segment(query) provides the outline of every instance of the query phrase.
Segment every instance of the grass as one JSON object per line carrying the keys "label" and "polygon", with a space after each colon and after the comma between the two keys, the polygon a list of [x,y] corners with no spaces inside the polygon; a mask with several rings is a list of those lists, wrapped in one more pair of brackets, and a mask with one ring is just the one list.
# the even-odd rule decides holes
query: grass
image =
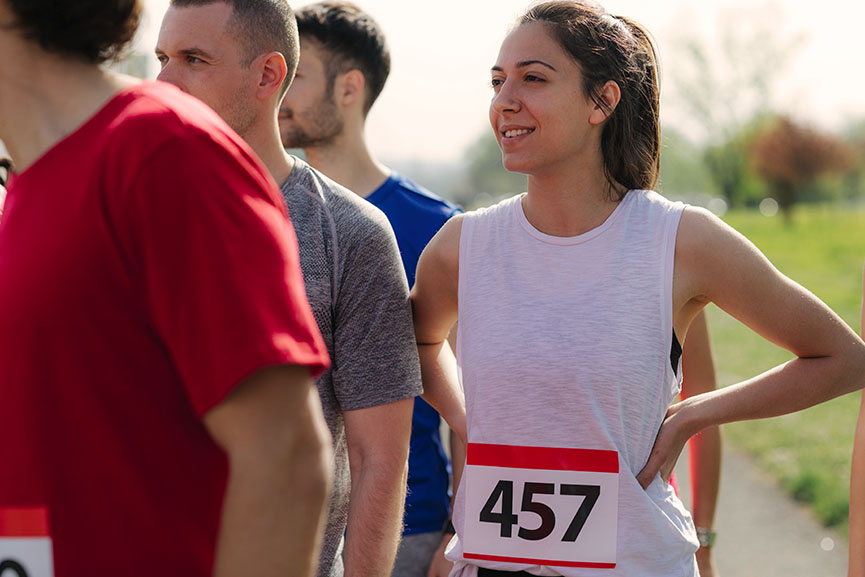
{"label": "grass", "polygon": [[[724,427],[725,439],[748,451],[794,498],[810,504],[818,518],[827,526],[834,527],[846,535],[850,459],[860,397],[858,393],[839,398],[796,414],[765,420],[730,424]],[[859,333],[862,287],[862,266],[865,259],[865,210],[852,211],[837,207],[814,206],[798,208],[791,225],[786,225],[780,217],[767,218],[756,212],[730,212],[724,219],[756,244],[781,272],[804,286],[823,300]],[[746,379],[792,358],[789,353],[766,341],[712,305],[708,312],[719,385],[724,386]]]}

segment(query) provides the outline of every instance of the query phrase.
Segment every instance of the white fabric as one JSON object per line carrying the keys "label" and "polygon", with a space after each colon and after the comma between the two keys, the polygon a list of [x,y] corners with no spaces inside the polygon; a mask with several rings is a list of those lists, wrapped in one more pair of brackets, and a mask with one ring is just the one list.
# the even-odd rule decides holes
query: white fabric
{"label": "white fabric", "polygon": [[[614,450],[619,458],[616,567],[603,569],[544,566],[474,560],[470,563],[501,570],[579,577],[696,577],[695,551],[699,548],[692,520],[669,484],[657,477],[645,492],[634,478],[646,462],[666,410],[681,388],[670,361],[672,334],[672,281],[676,232],[684,204],[670,202],[652,191],[630,191],[601,226],[575,237],[554,237],[541,233],[528,222],[521,207],[522,195],[465,215],[462,225],[459,261],[459,322],[457,352],[461,382],[466,396],[469,443]],[[459,538],[465,527],[466,493],[464,476],[456,499],[454,521],[458,533],[449,546],[448,557],[456,562],[451,577],[474,577],[477,568],[466,563]],[[537,514],[520,513],[520,521],[530,529],[537,527]],[[520,493],[516,491],[514,514],[520,512]]]}

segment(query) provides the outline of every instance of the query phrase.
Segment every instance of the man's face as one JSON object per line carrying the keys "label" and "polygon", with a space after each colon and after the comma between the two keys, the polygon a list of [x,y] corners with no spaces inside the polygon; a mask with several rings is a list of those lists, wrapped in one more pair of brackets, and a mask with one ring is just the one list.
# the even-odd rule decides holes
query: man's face
{"label": "man's face", "polygon": [[301,38],[301,47],[297,73],[279,109],[279,127],[283,145],[287,148],[308,148],[328,145],[343,131],[344,121],[334,98],[333,86],[328,86],[325,52],[317,43],[306,38]]}
{"label": "man's face", "polygon": [[157,79],[173,84],[207,104],[225,120],[239,135],[244,136],[255,120],[254,104],[257,80],[251,67],[246,66],[242,40],[235,37],[237,27],[229,26],[233,8],[225,2],[215,2],[204,6],[170,7],[163,20],[155,52],[162,67]]}

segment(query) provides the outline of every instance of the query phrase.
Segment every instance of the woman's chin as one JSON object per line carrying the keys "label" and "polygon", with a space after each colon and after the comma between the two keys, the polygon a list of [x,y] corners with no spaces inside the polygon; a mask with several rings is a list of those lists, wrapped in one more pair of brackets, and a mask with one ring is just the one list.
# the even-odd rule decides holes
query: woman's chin
{"label": "woman's chin", "polygon": [[505,169],[510,172],[522,174],[527,174],[531,170],[530,165],[525,159],[503,156],[502,162]]}

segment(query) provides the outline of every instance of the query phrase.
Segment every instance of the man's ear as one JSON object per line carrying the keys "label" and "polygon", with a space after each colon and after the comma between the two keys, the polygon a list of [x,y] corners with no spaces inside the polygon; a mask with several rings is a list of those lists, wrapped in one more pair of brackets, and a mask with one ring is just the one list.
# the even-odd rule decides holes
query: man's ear
{"label": "man's ear", "polygon": [[279,52],[270,52],[255,59],[251,65],[258,75],[258,84],[256,88],[256,96],[262,100],[266,100],[272,97],[274,93],[279,91],[287,74],[287,66],[284,56]]}
{"label": "man's ear", "polygon": [[600,92],[599,98],[605,105],[596,104],[594,109],[590,115],[589,119],[589,123],[595,125],[603,123],[612,113],[620,101],[621,97],[621,90],[616,82],[610,80],[605,83]]}
{"label": "man's ear", "polygon": [[365,78],[361,71],[356,69],[352,69],[338,76],[335,82],[334,93],[337,100],[343,107],[350,107],[358,103],[362,104],[365,97]]}

